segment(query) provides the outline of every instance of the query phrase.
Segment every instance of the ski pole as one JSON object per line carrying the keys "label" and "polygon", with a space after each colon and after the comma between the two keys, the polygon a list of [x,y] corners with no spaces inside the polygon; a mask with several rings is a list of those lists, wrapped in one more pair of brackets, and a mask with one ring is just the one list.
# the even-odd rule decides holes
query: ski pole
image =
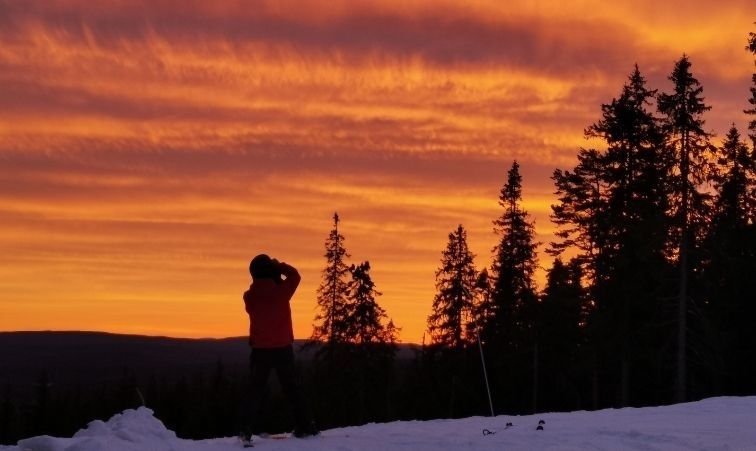
{"label": "ski pole", "polygon": [[488,398],[491,415],[493,417],[495,416],[492,401],[490,390],[485,361],[482,345],[478,331],[476,331],[476,337],[478,342],[483,371],[484,377]]}

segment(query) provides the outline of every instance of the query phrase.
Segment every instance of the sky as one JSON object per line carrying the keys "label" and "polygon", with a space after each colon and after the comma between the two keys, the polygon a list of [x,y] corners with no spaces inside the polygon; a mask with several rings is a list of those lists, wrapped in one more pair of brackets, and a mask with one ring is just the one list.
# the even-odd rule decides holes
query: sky
{"label": "sky", "polygon": [[[686,52],[711,108],[705,126],[720,139],[733,122],[745,136],[745,114],[754,58],[744,49],[756,15],[752,1],[456,1],[436,0],[368,1],[177,1],[0,0],[0,330],[89,330],[187,337],[243,336],[249,327],[240,295],[249,285],[248,260],[263,252],[296,266],[304,278],[291,304],[296,338],[310,337],[315,312],[315,294],[325,262],[324,245],[337,210],[351,263],[369,260],[382,307],[401,329],[401,341],[421,343],[435,291],[435,273],[449,233],[463,223],[479,269],[490,265],[495,236],[491,224],[501,212],[496,200],[513,160],[519,161],[523,178],[523,206],[532,215],[540,243],[554,240],[549,207],[555,200],[551,175],[555,168],[571,169],[578,148],[597,144],[585,140],[583,130],[599,118],[602,104],[617,96],[636,62],[652,88],[669,92],[672,64]],[[552,260],[540,251],[539,287]]]}

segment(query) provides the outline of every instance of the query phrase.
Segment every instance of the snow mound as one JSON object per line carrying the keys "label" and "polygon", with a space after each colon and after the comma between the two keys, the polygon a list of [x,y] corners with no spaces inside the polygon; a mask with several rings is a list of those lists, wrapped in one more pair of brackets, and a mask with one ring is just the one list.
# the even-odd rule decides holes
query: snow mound
{"label": "snow mound", "polygon": [[128,410],[114,416],[106,422],[99,420],[91,421],[86,428],[80,430],[69,439],[40,436],[18,441],[18,448],[22,451],[97,451],[116,450],[120,451],[169,450],[178,450],[180,445],[175,433],[167,429],[162,422],[155,417],[151,409],[143,407],[136,410]]}
{"label": "snow mound", "polygon": [[[475,417],[453,420],[407,421],[349,427],[323,431],[319,437],[303,439],[289,438],[282,440],[255,438],[255,449],[272,450],[360,451],[489,450],[656,450],[660,451],[691,450],[756,450],[756,397],[721,397],[690,403],[659,407],[610,409],[590,412],[548,413],[524,416]],[[17,446],[0,446],[0,451],[228,451],[244,449],[235,437],[195,441],[178,438],[155,417],[150,409],[126,410],[107,421],[94,421],[70,438],[43,436],[20,440]],[[545,422],[543,430],[536,429],[541,419]],[[484,428],[495,433],[485,435]]]}

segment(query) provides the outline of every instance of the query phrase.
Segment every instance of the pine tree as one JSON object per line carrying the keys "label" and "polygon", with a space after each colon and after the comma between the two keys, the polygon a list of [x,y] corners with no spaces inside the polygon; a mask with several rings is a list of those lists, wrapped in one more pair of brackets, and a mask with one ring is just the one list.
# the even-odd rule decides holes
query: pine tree
{"label": "pine tree", "polygon": [[504,210],[500,217],[494,221],[494,230],[499,236],[499,241],[493,250],[494,258],[491,269],[492,287],[490,301],[481,307],[482,316],[487,319],[482,325],[481,335],[498,346],[507,346],[517,348],[529,339],[531,324],[528,314],[536,299],[533,277],[537,267],[535,233],[534,227],[527,212],[521,208],[522,195],[521,190],[522,178],[519,172],[519,164],[515,161],[508,173],[507,180],[500,193],[499,204]]}
{"label": "pine tree", "polygon": [[540,326],[549,332],[548,337],[554,347],[563,346],[567,348],[577,345],[580,341],[581,332],[580,327],[584,321],[585,295],[582,285],[583,272],[579,263],[575,258],[565,265],[560,258],[556,258],[547,274],[546,286],[543,291],[541,308],[542,312]]}
{"label": "pine tree", "polygon": [[713,149],[709,142],[710,134],[703,130],[704,123],[703,114],[711,108],[704,103],[703,88],[690,71],[691,65],[687,55],[677,61],[669,78],[674,85],[672,93],[660,94],[658,98],[658,109],[664,116],[664,128],[667,135],[667,146],[670,152],[675,158],[675,169],[673,177],[671,203],[674,222],[674,241],[677,245],[678,286],[677,347],[675,400],[683,403],[687,397],[687,342],[690,277],[692,268],[697,264],[690,259],[692,251],[694,252],[703,232],[707,214],[708,195],[700,188],[706,177],[708,153]]}
{"label": "pine tree", "polygon": [[756,186],[756,162],[751,156],[747,145],[741,141],[739,132],[733,124],[717,154],[717,171],[712,174],[711,179],[715,192],[714,213],[707,242],[708,259],[704,270],[710,311],[719,334],[714,352],[721,360],[724,367],[714,373],[726,375],[724,386],[728,393],[750,392],[755,388],[756,370],[750,350],[756,346],[756,335],[752,331],[751,321],[756,312],[756,306],[752,300],[756,285],[753,281],[753,275],[756,271],[756,227],[752,219],[756,203],[753,193]]}
{"label": "pine tree", "polygon": [[[647,90],[645,79],[636,65],[619,97],[602,106],[602,118],[586,130],[586,137],[598,137],[607,143],[607,149],[600,159],[601,177],[606,185],[607,209],[615,230],[611,234],[615,241],[611,246],[616,250],[651,242],[649,247],[662,251],[666,239],[664,222],[667,209],[667,199],[666,177],[671,168],[672,161],[663,150],[663,135],[657,120],[648,109],[656,94],[655,90]],[[631,243],[639,238],[635,234],[642,234],[642,242]]]}
{"label": "pine tree", "polygon": [[476,291],[475,299],[473,303],[472,317],[473,321],[471,325],[475,329],[476,339],[479,337],[480,329],[492,319],[491,314],[493,309],[491,308],[492,290],[493,292],[492,281],[487,268],[483,268],[478,274],[475,287]]}
{"label": "pine tree", "polygon": [[756,170],[756,161],[752,157],[746,144],[741,141],[740,133],[733,123],[721,147],[717,152],[717,171],[712,172],[710,179],[716,192],[716,196],[714,204],[714,228],[727,227],[725,228],[746,227],[751,220],[751,215],[756,207],[756,200],[752,194],[756,182],[754,178]]}
{"label": "pine tree", "polygon": [[366,261],[358,265],[353,265],[350,269],[352,280],[350,284],[349,297],[350,312],[348,321],[347,336],[348,341],[358,345],[377,344],[390,344],[396,342],[396,328],[392,322],[384,324],[387,317],[384,309],[376,303],[376,298],[382,294],[376,289],[370,274],[370,263]]}
{"label": "pine tree", "polygon": [[472,330],[473,326],[470,315],[473,309],[476,295],[477,272],[474,266],[474,254],[469,250],[467,242],[467,234],[461,223],[456,230],[449,234],[447,247],[442,254],[441,266],[436,273],[436,288],[437,292],[434,298],[431,314],[428,318],[428,328],[433,343],[451,349],[460,349],[472,342],[473,336]]}
{"label": "pine tree", "polygon": [[591,355],[592,408],[599,409],[599,376],[606,365],[604,359],[608,345],[608,337],[612,335],[614,330],[609,320],[606,288],[610,278],[611,249],[608,245],[611,237],[608,211],[609,205],[608,194],[609,188],[604,175],[603,161],[600,153],[594,149],[579,149],[578,162],[573,171],[555,170],[553,177],[559,202],[551,206],[552,210],[551,220],[559,228],[555,234],[560,241],[551,242],[547,253],[558,256],[568,250],[576,253],[575,261],[582,269],[588,284],[586,295],[585,323],[584,327]]}
{"label": "pine tree", "polygon": [[[527,212],[521,207],[522,197],[522,178],[519,171],[519,165],[515,160],[507,174],[507,180],[500,192],[499,203],[503,210],[500,217],[493,221],[494,231],[498,236],[498,241],[492,250],[493,256],[490,274],[490,296],[482,299],[479,308],[480,336],[491,356],[489,368],[494,380],[507,380],[506,386],[494,382],[492,388],[497,405],[504,403],[524,409],[528,404],[535,408],[538,371],[538,339],[535,327],[537,308],[537,296],[533,279],[537,267],[535,234],[534,225]],[[528,403],[524,387],[532,387],[533,398]],[[515,392],[511,387],[519,387]]]}
{"label": "pine tree", "polygon": [[[751,108],[743,111],[751,117],[751,119],[748,123],[748,135],[751,139],[751,161],[756,161],[756,72],[751,75],[751,97],[747,102],[751,104]],[[756,37],[756,33],[752,32],[748,34],[748,46],[745,48],[756,57]],[[750,214],[750,220],[751,224],[756,224],[756,208],[752,208]],[[754,186],[749,193],[750,199],[756,199],[756,182],[751,186]],[[754,58],[753,64],[756,66],[756,58]]]}
{"label": "pine tree", "polygon": [[395,346],[398,340],[398,334],[402,329],[394,324],[393,319],[389,319],[388,323],[386,325],[383,330],[383,335],[381,339],[381,343],[387,344],[391,346]]}
{"label": "pine tree", "polygon": [[[756,73],[752,73],[752,85],[750,89],[751,97],[748,101],[752,107],[743,111],[751,117],[748,128],[752,146],[751,151],[751,160],[756,162]],[[749,45],[745,48],[749,51],[756,57],[756,32],[750,32],[748,41]],[[756,208],[751,210],[750,221],[752,224],[756,224]],[[756,186],[750,191],[749,195],[752,199],[756,198]],[[754,60],[754,64],[756,67],[756,58]]]}
{"label": "pine tree", "polygon": [[587,275],[596,286],[605,272],[604,255],[609,249],[606,244],[610,238],[606,212],[608,208],[608,186],[604,179],[604,170],[601,155],[596,149],[579,149],[578,162],[572,172],[556,169],[552,177],[555,184],[558,203],[551,206],[552,210],[551,220],[558,228],[554,235],[561,240],[552,242],[547,252],[555,256],[561,255],[567,249],[577,250],[581,261],[587,271]]}
{"label": "pine tree", "polygon": [[636,65],[619,97],[602,106],[602,118],[586,130],[586,136],[600,138],[607,143],[607,150],[600,157],[601,176],[606,186],[606,208],[603,214],[607,232],[602,258],[604,276],[599,291],[602,295],[597,313],[606,316],[605,324],[612,324],[608,344],[614,348],[610,351],[620,359],[620,405],[628,405],[630,398],[630,382],[631,366],[659,348],[643,325],[649,323],[661,290],[662,278],[666,265],[664,250],[667,239],[667,177],[672,161],[664,154],[663,137],[657,120],[648,109],[657,91],[647,89],[645,81]]}
{"label": "pine tree", "polygon": [[[751,97],[748,101],[752,107],[743,111],[751,117],[748,127],[750,137],[752,144],[752,152],[754,153],[754,157],[756,160],[756,73],[752,73],[752,85],[750,88]],[[756,33],[750,31],[746,49],[756,56]],[[753,63],[756,67],[756,58]]]}
{"label": "pine tree", "polygon": [[345,261],[349,256],[344,246],[344,236],[338,231],[339,217],[335,212],[333,218],[334,222],[333,227],[325,244],[326,251],[325,255],[327,263],[322,273],[322,281],[317,290],[317,304],[320,311],[315,318],[314,330],[312,339],[333,343],[343,343],[347,341],[347,329],[349,310],[349,301],[348,297],[350,268]]}
{"label": "pine tree", "polygon": [[375,405],[384,406],[382,401],[387,395],[392,363],[396,350],[395,342],[397,330],[392,321],[385,323],[387,316],[384,309],[377,304],[376,298],[381,295],[370,277],[370,263],[366,261],[357,265],[352,265],[350,269],[352,279],[349,285],[349,313],[347,317],[346,339],[349,343],[348,347],[352,352],[346,362],[351,368],[344,373],[352,375],[352,379],[356,382],[357,418],[360,422],[365,421],[368,415],[375,421]]}
{"label": "pine tree", "polygon": [[[537,390],[544,391],[539,397],[544,408],[567,410],[577,408],[577,405],[565,403],[565,394],[576,401],[580,397],[575,393],[563,393],[564,389],[574,388],[577,377],[574,368],[574,362],[580,358],[579,353],[584,342],[584,333],[585,291],[582,286],[583,273],[579,262],[573,258],[567,265],[560,258],[556,258],[547,275],[546,286],[541,296],[536,326],[538,332],[540,352],[541,383]],[[560,397],[564,400],[559,402]]]}
{"label": "pine tree", "polygon": [[616,361],[618,372],[609,374],[610,381],[617,380],[619,405],[628,405],[630,398],[630,374],[650,374],[651,367],[631,371],[631,366],[648,365],[659,348],[654,332],[650,329],[668,266],[666,259],[669,223],[668,180],[673,161],[664,150],[664,135],[657,119],[649,109],[657,91],[648,89],[644,78],[636,65],[618,97],[603,105],[601,118],[586,129],[586,137],[600,139],[606,143],[606,151],[580,149],[577,166],[571,171],[556,170],[553,176],[560,202],[552,207],[552,221],[560,228],[556,234],[561,240],[550,245],[549,254],[559,255],[569,248],[577,251],[577,262],[582,265],[588,285],[589,307],[586,312],[586,329],[592,339],[597,366],[614,371]]}

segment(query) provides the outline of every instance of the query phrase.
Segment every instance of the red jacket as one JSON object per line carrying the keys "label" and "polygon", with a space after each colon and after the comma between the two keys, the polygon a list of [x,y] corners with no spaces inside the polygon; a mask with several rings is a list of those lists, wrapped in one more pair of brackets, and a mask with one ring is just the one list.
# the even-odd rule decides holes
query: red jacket
{"label": "red jacket", "polygon": [[289,346],[293,343],[293,332],[291,314],[289,302],[297,288],[301,278],[296,269],[284,263],[281,263],[281,271],[286,279],[278,283],[271,279],[255,279],[243,296],[246,311],[250,318],[250,345],[255,348],[269,348]]}

